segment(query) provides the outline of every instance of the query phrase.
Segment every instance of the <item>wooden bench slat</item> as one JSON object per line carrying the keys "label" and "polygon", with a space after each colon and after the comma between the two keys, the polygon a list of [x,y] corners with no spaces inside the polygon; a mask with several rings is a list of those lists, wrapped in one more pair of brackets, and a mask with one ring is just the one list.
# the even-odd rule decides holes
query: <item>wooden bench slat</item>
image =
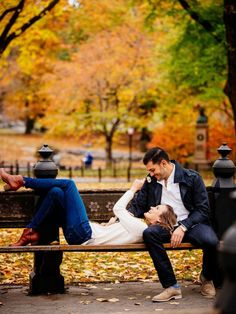
{"label": "wooden bench slat", "polygon": [[[139,244],[116,245],[70,245],[66,244],[56,245],[41,245],[13,247],[11,246],[0,246],[0,253],[8,253],[27,252],[48,251],[52,251],[75,252],[105,252],[128,251],[147,251],[145,244],[141,243]],[[181,250],[185,249],[186,250],[196,249],[198,248],[190,243],[181,243],[178,247],[172,248],[170,243],[165,243],[164,247],[169,250]]]}

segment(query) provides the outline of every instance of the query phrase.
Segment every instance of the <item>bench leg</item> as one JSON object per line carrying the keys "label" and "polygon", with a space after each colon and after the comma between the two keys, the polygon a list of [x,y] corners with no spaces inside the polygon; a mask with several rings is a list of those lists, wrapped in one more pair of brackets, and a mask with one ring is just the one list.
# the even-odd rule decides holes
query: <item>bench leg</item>
{"label": "bench leg", "polygon": [[53,293],[65,293],[64,282],[64,277],[60,273],[60,265],[62,261],[63,256],[63,252],[36,252],[34,256],[34,270],[31,272],[30,277],[29,295],[35,295]]}
{"label": "bench leg", "polygon": [[[62,262],[63,256],[63,252],[59,251],[51,251],[46,252],[35,252],[34,257],[34,268],[30,275],[29,295],[35,295],[53,293],[65,293],[64,281],[64,277],[60,273],[60,266]],[[59,230],[58,226],[53,225],[53,221],[47,221],[44,227],[44,234],[41,234],[40,243],[38,244],[49,244],[54,241],[59,241]]]}

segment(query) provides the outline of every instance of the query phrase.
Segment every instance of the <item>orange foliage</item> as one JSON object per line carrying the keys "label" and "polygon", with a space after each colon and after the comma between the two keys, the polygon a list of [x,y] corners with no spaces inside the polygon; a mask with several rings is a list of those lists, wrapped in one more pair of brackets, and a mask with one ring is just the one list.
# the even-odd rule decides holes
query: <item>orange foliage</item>
{"label": "orange foliage", "polygon": [[[152,140],[149,144],[149,148],[156,146],[163,147],[169,154],[171,158],[176,159],[182,163],[187,161],[191,162],[194,153],[195,125],[195,121],[192,123],[189,122],[189,113],[184,112],[166,120],[165,123],[157,127],[153,132]],[[233,121],[225,118],[225,120],[221,117],[221,122],[219,119],[212,117],[209,120],[209,132],[208,136],[209,158],[212,162],[219,158],[217,150],[222,143],[226,142],[232,150],[232,154],[228,157],[236,162],[236,139],[234,131]]]}
{"label": "orange foliage", "polygon": [[233,155],[229,156],[230,159],[234,159],[235,162],[236,158],[236,138],[235,136],[233,122],[229,120],[225,121],[222,121],[214,119],[213,121],[212,119],[209,128],[209,140],[208,145],[209,143],[210,159],[213,160],[218,159],[219,157],[217,150],[221,144],[225,142],[233,151]]}
{"label": "orange foliage", "polygon": [[152,139],[148,147],[150,148],[155,146],[159,146],[165,149],[169,154],[171,159],[175,159],[182,163],[188,161],[189,157],[193,154],[194,148],[194,130],[195,132],[194,125],[187,124],[185,119],[182,119],[182,121],[178,121],[174,116],[173,118],[168,120],[162,125],[154,130]]}

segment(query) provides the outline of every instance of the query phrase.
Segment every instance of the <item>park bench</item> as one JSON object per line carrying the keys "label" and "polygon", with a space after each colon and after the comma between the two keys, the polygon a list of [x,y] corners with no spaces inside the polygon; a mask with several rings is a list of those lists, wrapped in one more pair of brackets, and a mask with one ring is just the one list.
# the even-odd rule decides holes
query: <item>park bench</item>
{"label": "park bench", "polygon": [[[17,247],[6,246],[0,246],[0,253],[19,253],[30,252],[35,253],[35,258],[34,273],[37,272],[37,256],[41,259],[43,254],[54,254],[51,259],[59,259],[58,263],[56,262],[55,268],[59,268],[62,260],[62,256],[63,252],[119,252],[146,251],[147,249],[143,243],[136,243],[138,244],[116,245],[75,245],[59,244],[33,245]],[[24,228],[34,214],[37,200],[37,195],[33,192],[35,191],[25,190],[14,192],[0,192],[0,228]],[[90,220],[101,222],[108,221],[113,214],[112,209],[115,203],[126,190],[116,190],[85,190],[80,192],[85,204],[88,214]],[[58,280],[56,280],[56,284],[50,288],[47,281],[46,289],[50,291],[45,291],[45,286],[36,280],[35,284],[30,283],[30,294],[39,294],[42,292],[63,292],[64,288],[64,278],[60,275]],[[181,243],[177,248],[172,248],[169,243],[165,243],[165,248],[169,250],[187,250],[198,249],[189,243]],[[207,195],[211,195],[210,190]]]}
{"label": "park bench", "polygon": [[[42,262],[42,254],[46,254],[50,255],[50,264],[49,269],[56,268],[59,270],[63,252],[117,252],[146,251],[146,246],[142,243],[137,244],[119,245],[84,245],[50,244],[16,247],[6,246],[0,246],[0,253],[16,253],[31,252],[35,253],[34,276],[38,271],[36,270],[42,266],[37,265],[37,261]],[[27,190],[24,190],[15,192],[11,191],[7,192],[0,192],[0,228],[23,228],[30,220],[34,213],[37,201],[37,197],[33,191]],[[112,209],[115,203],[126,190],[112,190],[87,190],[81,191],[81,195],[84,201],[88,214],[90,220],[101,222],[108,221],[113,214]],[[48,282],[51,281],[46,279],[47,283],[45,288],[41,281],[36,280],[36,283],[30,283],[30,294],[38,294],[48,292],[58,292],[62,293],[64,290],[64,278],[56,272],[59,278],[51,288]],[[165,248],[168,250],[187,250],[198,249],[189,243],[181,243],[177,248],[172,248],[169,243],[165,243]],[[213,206],[212,198],[213,194],[211,188],[208,188],[208,194],[210,202]],[[53,259],[57,260],[54,265]],[[46,278],[48,275],[48,271],[46,271]],[[32,282],[32,275],[30,279]]]}

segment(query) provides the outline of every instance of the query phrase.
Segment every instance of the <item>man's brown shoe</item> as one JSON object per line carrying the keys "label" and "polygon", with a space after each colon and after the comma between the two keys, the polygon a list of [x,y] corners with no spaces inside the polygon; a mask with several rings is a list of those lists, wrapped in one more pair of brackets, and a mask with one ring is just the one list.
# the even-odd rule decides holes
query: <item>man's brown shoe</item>
{"label": "man's brown shoe", "polygon": [[152,301],[155,302],[164,302],[168,301],[172,299],[181,299],[182,297],[181,288],[167,287],[169,288],[164,289],[164,291],[157,295],[152,298]]}
{"label": "man's brown shoe", "polygon": [[206,280],[206,279],[202,273],[201,271],[199,278],[202,284],[201,289],[200,291],[203,296],[207,298],[214,298],[216,294],[216,291],[212,280]]}

